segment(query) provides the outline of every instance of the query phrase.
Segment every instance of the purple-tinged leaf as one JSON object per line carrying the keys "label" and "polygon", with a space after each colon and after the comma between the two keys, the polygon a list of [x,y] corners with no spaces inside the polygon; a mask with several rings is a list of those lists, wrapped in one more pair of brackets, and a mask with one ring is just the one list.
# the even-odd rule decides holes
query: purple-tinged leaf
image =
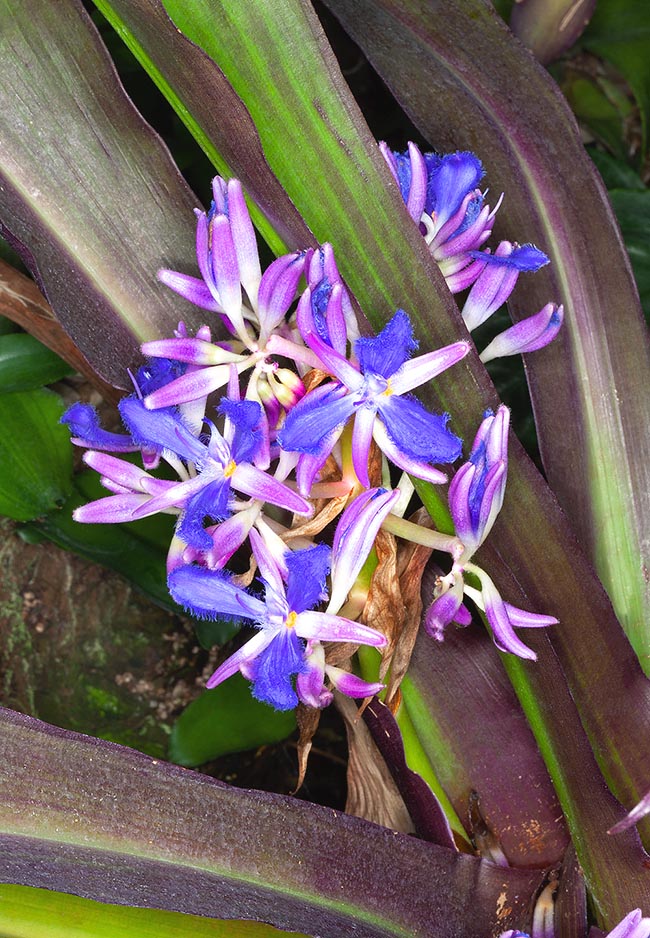
{"label": "purple-tinged leaf", "polygon": [[[650,883],[640,872],[649,863],[635,830],[621,833],[620,851],[610,852],[611,838],[603,834],[611,824],[621,819],[624,811],[605,783],[592,750],[593,743],[585,731],[553,641],[554,630],[536,630],[528,633],[539,660],[533,665],[511,655],[502,655],[502,662],[514,687],[558,793],[599,924],[611,928],[629,908],[639,905],[646,907],[650,904]],[[504,590],[516,603],[531,604],[521,590],[517,574],[507,554],[490,556],[490,568]],[[622,688],[618,692],[620,704]]]}
{"label": "purple-tinged leaf", "polygon": [[510,36],[487,0],[434,2],[424,7],[410,0],[382,0],[378,3],[327,0],[330,7],[343,22],[428,140],[438,149],[472,146],[487,163],[490,186],[507,194],[499,223],[509,236],[534,241],[549,255],[552,263],[519,285],[512,305],[517,321],[550,301],[564,304],[567,321],[552,347],[529,358],[527,366],[543,460],[550,483],[596,567],[644,668],[650,664],[650,536],[650,345],[628,259],[605,190],[584,149],[573,118],[556,84]]}
{"label": "purple-tinged leaf", "polygon": [[154,760],[132,750],[51,727],[23,715],[0,710],[0,842],[2,850],[0,882],[39,886],[106,902],[179,911],[215,918],[253,918],[313,935],[364,938],[461,935],[478,938],[508,927],[528,928],[528,905],[541,880],[539,872],[508,870],[289,797],[234,789],[213,779]]}
{"label": "purple-tinged leaf", "polygon": [[[444,642],[436,642],[423,632],[418,636],[407,676],[402,685],[403,704],[443,788],[460,818],[468,818],[470,791],[478,791],[482,812],[512,865],[545,867],[557,863],[566,849],[568,837],[560,806],[532,734],[488,636],[476,624],[465,629],[447,628]],[[425,608],[430,598],[431,579],[427,574],[423,593]]]}
{"label": "purple-tinged leaf", "polygon": [[317,245],[311,233],[268,165],[258,132],[248,110],[218,66],[176,28],[159,0],[97,0],[96,5],[114,26],[175,109],[222,175],[236,175],[256,205],[260,207],[267,220],[253,206],[254,220],[277,254],[283,252],[283,243],[296,250]]}
{"label": "purple-tinged leaf", "polygon": [[561,938],[584,938],[587,931],[587,903],[584,876],[577,859],[575,849],[571,843],[568,848],[564,857],[559,875],[555,897],[555,922],[556,934]]}
{"label": "purple-tinged leaf", "polygon": [[650,813],[650,791],[644,795],[644,796],[628,813],[624,818],[616,823],[608,832],[610,834],[617,834],[637,824]]}
{"label": "purple-tinged leaf", "polygon": [[[476,624],[455,636],[447,634],[442,644],[434,644],[423,634],[416,645],[408,676],[402,686],[405,706],[441,783],[461,817],[471,790],[476,788],[485,822],[502,846],[507,859],[525,843],[530,853],[536,848],[533,833],[544,834],[547,845],[560,821],[543,801],[544,779],[527,754],[525,762],[520,756],[530,730],[514,700],[508,700],[510,690],[496,661],[497,653]],[[510,655],[502,655],[503,664],[518,690],[522,707],[560,796],[569,828],[577,847],[598,918],[610,927],[633,905],[650,903],[650,891],[644,877],[637,876],[647,858],[636,835],[611,854],[607,826],[624,813],[603,781],[547,633],[537,632],[533,643],[539,659],[534,665]],[[450,719],[466,728],[460,739],[451,737],[443,721]],[[502,580],[516,596],[516,587],[506,570],[497,569]],[[494,723],[491,731],[479,712],[479,705]],[[527,810],[531,812],[529,824],[518,827]],[[529,752],[540,757],[533,745]],[[438,739],[447,743],[447,753]]]}
{"label": "purple-tinged leaf", "polygon": [[514,33],[543,65],[552,62],[570,48],[582,34],[596,7],[596,0],[519,0],[514,4],[510,17],[510,27]]}
{"label": "purple-tinged leaf", "polygon": [[416,834],[423,839],[455,850],[455,843],[451,829],[439,802],[425,781],[407,766],[400,730],[391,712],[377,697],[363,710],[363,717],[377,747],[382,755],[408,810],[414,825]]}
{"label": "purple-tinged leaf", "polygon": [[63,326],[104,380],[127,387],[127,368],[139,362],[138,343],[172,333],[179,319],[198,326],[204,317],[155,280],[155,272],[160,266],[194,269],[192,208],[196,203],[160,140],[140,117],[125,94],[90,19],[76,0],[64,0],[55,4],[26,0],[4,12],[0,42],[0,228],[31,270]]}

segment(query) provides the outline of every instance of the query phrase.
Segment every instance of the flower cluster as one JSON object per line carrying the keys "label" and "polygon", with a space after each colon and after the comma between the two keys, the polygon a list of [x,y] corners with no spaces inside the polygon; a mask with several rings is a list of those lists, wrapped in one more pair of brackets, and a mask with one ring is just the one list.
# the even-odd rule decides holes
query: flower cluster
{"label": "flower cluster", "polygon": [[[521,244],[501,241],[493,252],[483,246],[492,233],[493,221],[503,199],[502,194],[493,210],[485,203],[486,194],[477,186],[485,174],[480,160],[471,152],[458,152],[441,156],[421,153],[411,142],[406,153],[395,153],[381,142],[380,149],[398,184],[409,214],[420,226],[432,256],[438,264],[452,294],[470,290],[460,312],[470,333],[486,321],[509,299],[521,273],[535,271],[549,262],[548,256],[531,244]],[[496,358],[537,350],[551,342],[561,327],[564,311],[562,306],[549,302],[540,311],[501,333],[485,348],[480,357],[484,363]]]}
{"label": "flower cluster", "polygon": [[[134,393],[119,404],[125,433],[105,432],[90,405],[76,404],[62,417],[110,495],[76,509],[75,520],[91,524],[130,521],[163,512],[176,517],[167,563],[170,594],[195,616],[239,620],[250,632],[240,648],[219,666],[207,683],[212,688],[239,670],[251,683],[254,696],[279,709],[327,706],[336,690],[354,698],[375,695],[384,685],[363,680],[352,672],[349,659],[357,646],[386,647],[385,624],[363,621],[363,605],[350,599],[382,525],[400,536],[420,538],[452,553],[453,569],[440,583],[425,626],[438,639],[449,621],[467,623],[469,614],[461,601],[466,594],[484,609],[499,647],[528,658],[533,654],[515,637],[513,627],[551,624],[553,618],[525,613],[503,602],[488,577],[470,559],[489,531],[505,494],[507,410],[485,419],[468,462],[454,475],[449,494],[457,537],[436,534],[402,519],[412,490],[406,476],[392,489],[390,466],[434,485],[448,480],[443,468],[460,458],[463,444],[450,427],[450,415],[429,412],[411,392],[459,362],[471,349],[467,339],[419,355],[408,313],[400,308],[376,337],[359,336],[350,300],[330,246],[281,256],[262,273],[255,237],[239,181],[216,178],[209,212],[197,211],[197,260],[200,278],[169,270],[159,271],[159,279],[195,305],[213,314],[227,337],[214,342],[207,324],[192,336],[181,322],[174,336],[143,344],[147,364],[134,377]],[[474,319],[485,317],[485,296],[504,297],[521,270],[534,268],[547,259],[533,247],[501,244],[494,255],[477,251],[489,233],[491,217],[476,186],[482,172],[475,156],[424,157],[412,146],[410,160],[390,155],[411,215],[420,221],[453,289],[474,284],[466,305]],[[170,466],[175,478],[153,474],[161,461]],[[479,592],[463,582],[472,573],[482,584]],[[128,457],[140,452],[141,466]]]}

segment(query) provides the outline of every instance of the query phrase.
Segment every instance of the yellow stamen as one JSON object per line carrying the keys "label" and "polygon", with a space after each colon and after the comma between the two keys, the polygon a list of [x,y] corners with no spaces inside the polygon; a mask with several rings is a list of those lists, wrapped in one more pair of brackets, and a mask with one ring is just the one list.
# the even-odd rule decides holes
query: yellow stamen
{"label": "yellow stamen", "polygon": [[294,628],[298,615],[295,611],[291,611],[289,615],[285,621],[285,626],[289,629]]}
{"label": "yellow stamen", "polygon": [[391,385],[391,381],[389,378],[387,381],[387,385],[385,389],[382,393],[383,396],[392,396],[394,392],[392,389]]}
{"label": "yellow stamen", "polygon": [[236,469],[236,465],[235,461],[231,460],[224,470],[224,478],[230,478],[234,473]]}

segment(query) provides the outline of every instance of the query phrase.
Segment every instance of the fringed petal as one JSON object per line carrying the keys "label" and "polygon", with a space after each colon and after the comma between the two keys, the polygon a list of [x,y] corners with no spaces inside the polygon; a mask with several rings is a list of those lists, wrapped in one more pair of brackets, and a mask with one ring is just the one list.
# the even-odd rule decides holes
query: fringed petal
{"label": "fringed petal", "polygon": [[285,557],[287,572],[287,602],[291,610],[300,613],[312,608],[327,598],[326,579],[330,569],[331,550],[326,544],[320,544],[312,548],[287,553]]}
{"label": "fringed petal", "polygon": [[418,347],[408,315],[403,309],[398,309],[391,319],[376,337],[370,338],[366,337],[358,338],[354,344],[354,350],[364,374],[373,374],[388,378],[395,374],[410,357],[412,351]]}
{"label": "fringed petal", "polygon": [[70,406],[61,417],[59,422],[68,426],[71,432],[73,441],[76,445],[107,451],[118,452],[134,452],[140,448],[130,436],[109,432],[102,429],[100,425],[100,419],[94,407],[89,404],[79,402]]}
{"label": "fringed petal", "polygon": [[168,586],[172,597],[192,615],[199,618],[216,619],[221,616],[250,619],[260,621],[264,619],[266,610],[263,602],[234,584],[226,574],[218,570],[208,570],[202,567],[189,565],[176,568],[168,577]]}
{"label": "fringed petal", "polygon": [[438,415],[429,413],[416,398],[395,395],[381,400],[378,413],[384,423],[389,436],[399,450],[408,456],[418,460],[433,463],[449,463],[454,461],[461,455],[462,441],[447,428],[449,414]]}
{"label": "fringed petal", "polygon": [[352,396],[348,394],[347,389],[338,384],[327,383],[310,392],[288,413],[284,424],[278,435],[278,443],[284,449],[290,452],[299,452],[317,456],[321,454],[322,443],[331,432],[344,425],[354,412],[355,408]]}

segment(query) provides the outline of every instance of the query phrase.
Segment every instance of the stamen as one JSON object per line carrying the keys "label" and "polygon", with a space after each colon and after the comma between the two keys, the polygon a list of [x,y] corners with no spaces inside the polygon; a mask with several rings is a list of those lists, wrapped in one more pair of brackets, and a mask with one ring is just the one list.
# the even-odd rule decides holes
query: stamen
{"label": "stamen", "polygon": [[224,478],[228,479],[232,477],[237,467],[235,461],[231,460],[224,470]]}

